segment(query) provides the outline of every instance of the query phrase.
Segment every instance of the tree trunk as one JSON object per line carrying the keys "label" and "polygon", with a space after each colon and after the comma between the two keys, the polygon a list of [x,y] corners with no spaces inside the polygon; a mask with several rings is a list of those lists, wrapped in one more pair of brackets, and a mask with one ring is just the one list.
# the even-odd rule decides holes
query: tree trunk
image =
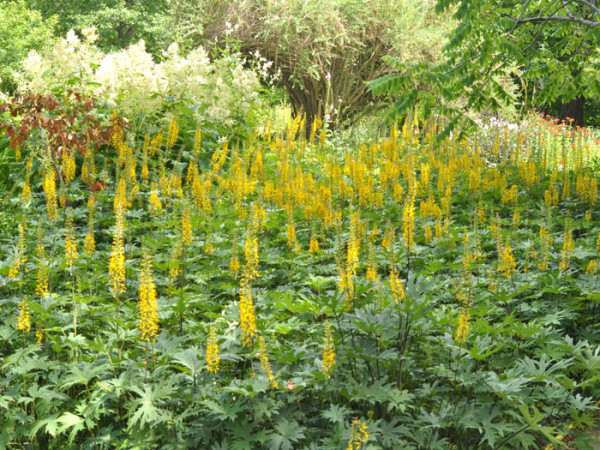
{"label": "tree trunk", "polygon": [[584,112],[585,98],[581,96],[563,104],[562,101],[559,106],[558,118],[562,120],[567,120],[567,118],[573,119],[572,125],[580,126],[584,126]]}

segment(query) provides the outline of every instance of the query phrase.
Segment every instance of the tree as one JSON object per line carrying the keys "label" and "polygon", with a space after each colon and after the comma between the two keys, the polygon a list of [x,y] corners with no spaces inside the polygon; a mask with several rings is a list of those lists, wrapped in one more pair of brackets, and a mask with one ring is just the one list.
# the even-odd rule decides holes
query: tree
{"label": "tree", "polygon": [[146,47],[152,54],[160,54],[172,40],[172,34],[169,28],[167,11],[168,5],[166,0],[88,0],[84,1],[62,0],[26,0],[30,7],[41,12],[44,18],[57,17],[57,34],[63,36],[71,29],[78,31],[91,26],[97,26],[99,37],[98,46],[107,52],[122,49],[143,39],[146,43]]}
{"label": "tree", "polygon": [[13,73],[21,69],[21,62],[32,48],[41,48],[51,43],[53,39],[53,32],[55,20],[44,21],[39,12],[30,10],[26,6],[23,0],[16,2],[0,2],[0,91],[8,92],[13,90],[16,85]]}
{"label": "tree", "polygon": [[448,132],[458,121],[466,109],[496,109],[502,105],[515,100],[507,88],[506,79],[516,76],[521,88],[520,102],[548,109],[557,104],[564,119],[568,115],[582,126],[583,116],[582,109],[586,99],[600,94],[600,83],[597,77],[599,62],[596,49],[600,46],[600,8],[595,0],[438,0],[437,11],[441,14],[453,16],[457,23],[444,50],[445,62],[437,65],[414,65],[409,68],[401,67],[395,59],[387,59],[398,70],[393,74],[382,77],[371,84],[374,93],[399,96],[391,114],[404,114],[418,104],[422,114],[439,113],[452,116]]}
{"label": "tree", "polygon": [[180,39],[190,45],[206,45],[226,37],[239,41],[243,52],[249,56],[256,52],[273,62],[272,73],[280,73],[280,83],[286,90],[296,112],[304,111],[309,125],[316,116],[329,114],[333,125],[351,122],[358,112],[362,111],[372,100],[365,83],[390,71],[381,58],[392,54],[400,61],[407,63],[422,61],[436,62],[441,52],[444,33],[450,29],[449,21],[433,12],[434,0],[374,0],[369,2],[349,0],[327,0],[315,2],[301,0],[249,1],[241,0],[220,1],[212,0],[170,0],[172,20],[180,34]]}

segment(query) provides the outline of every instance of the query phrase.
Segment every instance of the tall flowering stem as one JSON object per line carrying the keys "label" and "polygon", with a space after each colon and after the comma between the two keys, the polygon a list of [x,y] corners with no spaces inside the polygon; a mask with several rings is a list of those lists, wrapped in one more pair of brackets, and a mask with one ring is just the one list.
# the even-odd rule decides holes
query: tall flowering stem
{"label": "tall flowering stem", "polygon": [[113,296],[116,302],[115,310],[116,332],[118,340],[119,328],[118,324],[119,316],[119,297],[126,292],[126,288],[125,283],[126,279],[125,262],[124,235],[124,217],[122,208],[117,208],[115,230],[113,237],[113,242],[112,249],[109,261],[109,281]]}
{"label": "tall flowering stem", "polygon": [[78,257],[77,244],[75,235],[75,231],[72,214],[72,210],[68,209],[65,224],[65,257],[67,266],[71,276],[72,297],[73,307],[73,324],[74,334],[77,335],[77,305],[75,293],[75,286],[74,267],[75,261]]}
{"label": "tall flowering stem", "polygon": [[210,373],[216,374],[219,370],[220,361],[218,336],[216,328],[213,324],[209,330],[207,342],[206,355],[207,371]]}
{"label": "tall flowering stem", "polygon": [[332,369],[335,364],[336,360],[335,346],[331,324],[327,320],[325,323],[324,337],[323,356],[323,365],[322,370],[325,375],[329,380],[331,377],[331,373]]}
{"label": "tall flowering stem", "polygon": [[139,311],[139,330],[142,341],[150,343],[155,341],[159,331],[159,322],[157,302],[157,294],[155,284],[153,279],[152,258],[147,250],[143,252],[142,266],[140,274],[139,295],[138,307]]}

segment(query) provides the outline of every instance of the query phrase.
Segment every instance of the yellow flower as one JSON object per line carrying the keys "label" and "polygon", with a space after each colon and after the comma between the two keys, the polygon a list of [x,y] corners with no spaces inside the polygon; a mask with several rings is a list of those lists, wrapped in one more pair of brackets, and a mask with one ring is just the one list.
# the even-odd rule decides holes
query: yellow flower
{"label": "yellow flower", "polygon": [[467,337],[469,333],[470,325],[470,312],[467,308],[463,308],[460,315],[459,320],[459,324],[456,335],[456,339],[457,343],[461,345],[465,342]]}
{"label": "yellow flower", "polygon": [[567,270],[569,267],[574,248],[573,238],[571,229],[566,224],[566,228],[564,234],[564,239],[561,257],[561,261],[559,265],[559,271],[563,272]]}
{"label": "yellow flower", "polygon": [[244,275],[248,281],[250,281],[258,277],[259,254],[259,250],[258,239],[254,230],[252,226],[250,226],[247,231],[247,234],[245,242],[245,255],[246,263],[244,271]]}
{"label": "yellow flower", "polygon": [[408,252],[412,252],[414,245],[414,222],[415,218],[414,205],[414,197],[412,194],[407,200],[404,207],[403,212],[403,220],[402,224],[404,245]]}
{"label": "yellow flower", "polygon": [[91,256],[94,254],[95,250],[95,240],[93,228],[90,227],[90,228],[84,239],[84,251],[87,256]]}
{"label": "yellow flower", "polygon": [[44,335],[42,330],[36,330],[36,336],[37,340],[36,342],[37,344],[41,344],[43,340],[43,337]]}
{"label": "yellow flower", "polygon": [[31,326],[30,311],[29,306],[26,301],[22,301],[19,306],[20,310],[19,316],[17,320],[17,329],[25,332],[29,333]]}
{"label": "yellow flower", "polygon": [[207,368],[208,373],[217,373],[219,370],[220,359],[219,352],[219,347],[218,336],[216,331],[216,327],[214,325],[210,327],[207,342],[206,356]]}
{"label": "yellow flower", "polygon": [[392,269],[390,273],[390,280],[389,280],[392,293],[392,297],[396,303],[400,303],[400,301],[404,300],[406,296],[404,291],[403,284],[400,278],[396,269]]}
{"label": "yellow flower", "polygon": [[158,335],[159,327],[159,321],[157,303],[157,297],[155,285],[153,278],[152,263],[152,258],[146,250],[143,255],[142,266],[140,274],[139,297],[138,307],[139,309],[139,329],[142,341],[153,342]]}
{"label": "yellow flower", "polygon": [[591,276],[595,274],[597,269],[597,261],[595,260],[590,260],[587,267],[586,272],[586,274]]}
{"label": "yellow flower", "polygon": [[195,132],[193,148],[193,152],[192,154],[194,158],[198,158],[199,157],[202,144],[202,131],[200,127],[198,127]]}
{"label": "yellow flower", "polygon": [[347,248],[347,271],[349,272],[348,276],[352,277],[356,275],[356,270],[359,264],[360,245],[360,241],[358,237],[358,228],[360,225],[360,218],[358,213],[353,213],[350,222],[350,228],[348,241]]}
{"label": "yellow flower", "polygon": [[125,263],[124,238],[123,237],[124,232],[123,215],[122,211],[118,210],[112,249],[109,261],[109,271],[110,283],[114,296],[117,297],[125,292],[126,288],[125,283],[126,278]]}
{"label": "yellow flower", "polygon": [[498,271],[502,273],[506,278],[511,279],[516,272],[516,263],[513,254],[512,249],[510,245],[500,246],[499,250],[500,252],[500,259],[498,265]]}
{"label": "yellow flower", "polygon": [[362,444],[366,443],[369,439],[368,427],[366,423],[361,421],[357,418],[352,421],[351,428],[351,436],[348,442],[347,450],[361,450]]}
{"label": "yellow flower", "polygon": [[191,214],[190,209],[188,205],[186,204],[183,209],[181,218],[182,232],[182,243],[184,246],[188,246],[192,244],[193,236]]}
{"label": "yellow flower", "polygon": [[24,184],[21,197],[23,202],[28,202],[31,198],[31,189],[29,179],[26,179],[25,184]]}
{"label": "yellow flower", "polygon": [[75,179],[76,175],[76,166],[75,151],[71,150],[72,151],[63,151],[62,158],[64,177],[64,181],[67,186]]}
{"label": "yellow flower", "polygon": [[320,252],[319,242],[318,241],[314,235],[311,235],[311,237],[309,245],[309,251],[311,255],[313,255]]}
{"label": "yellow flower", "polygon": [[55,222],[58,220],[58,209],[56,189],[55,175],[53,170],[47,168],[43,184],[43,188],[46,195],[46,203],[47,209],[49,216],[50,221]]}
{"label": "yellow flower", "polygon": [[333,366],[335,365],[336,359],[335,347],[332,330],[329,321],[326,321],[325,324],[324,339],[323,354],[323,364],[322,369],[327,378],[331,378],[331,371]]}
{"label": "yellow flower", "polygon": [[152,190],[149,197],[149,202],[150,210],[153,214],[157,214],[161,212],[162,210],[162,203],[158,195],[158,184],[155,182],[153,182],[151,188]]}
{"label": "yellow flower", "polygon": [[40,260],[38,268],[37,276],[35,294],[42,297],[46,296],[49,292],[49,279],[48,268],[45,260]]}
{"label": "yellow flower", "polygon": [[75,261],[78,257],[77,244],[75,237],[75,233],[72,215],[69,213],[66,220],[65,229],[65,256],[68,268],[72,269]]}
{"label": "yellow flower", "polygon": [[171,122],[169,127],[166,145],[167,150],[173,148],[178,138],[179,133],[179,129],[178,125],[177,120],[176,118],[173,118]]}
{"label": "yellow flower", "polygon": [[250,346],[253,340],[257,335],[256,318],[255,316],[251,288],[248,282],[249,281],[242,277],[240,292],[240,324],[242,332],[242,345],[246,347]]}
{"label": "yellow flower", "polygon": [[267,376],[269,383],[273,389],[277,389],[278,385],[272,369],[270,363],[267,351],[266,344],[264,337],[262,336],[258,337],[259,343],[259,356],[261,367]]}

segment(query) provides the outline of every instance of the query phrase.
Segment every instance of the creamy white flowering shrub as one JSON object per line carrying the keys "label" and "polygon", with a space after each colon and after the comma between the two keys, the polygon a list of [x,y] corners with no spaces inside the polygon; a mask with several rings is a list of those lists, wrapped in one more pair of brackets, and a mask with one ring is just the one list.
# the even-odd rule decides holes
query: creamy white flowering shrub
{"label": "creamy white flowering shrub", "polygon": [[30,52],[24,64],[25,70],[20,76],[19,91],[49,92],[54,84],[70,81],[101,95],[110,103],[117,105],[124,115],[134,117],[140,114],[150,116],[167,112],[174,102],[182,101],[191,106],[196,105],[197,119],[219,125],[232,126],[240,119],[247,116],[258,104],[260,83],[256,71],[244,67],[244,61],[237,55],[226,55],[214,61],[210,60],[206,51],[202,48],[195,49],[186,56],[180,56],[177,44],[172,44],[165,53],[163,61],[157,64],[146,50],[143,41],[122,50],[106,54],[100,51],[94,44],[96,37],[95,30],[85,30],[83,41],[79,39],[74,32],[70,32],[65,39],[60,39],[50,51],[40,54],[34,50]]}

